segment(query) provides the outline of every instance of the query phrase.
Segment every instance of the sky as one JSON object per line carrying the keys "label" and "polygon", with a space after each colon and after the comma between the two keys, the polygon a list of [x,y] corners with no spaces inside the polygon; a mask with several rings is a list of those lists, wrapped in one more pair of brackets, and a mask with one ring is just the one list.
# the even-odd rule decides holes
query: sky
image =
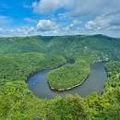
{"label": "sky", "polygon": [[47,35],[51,36],[56,35],[69,35],[88,34],[86,35],[93,34],[103,34],[114,37],[120,37],[120,0],[0,0],[0,37],[17,36],[25,36],[38,35],[42,35],[46,36]]}

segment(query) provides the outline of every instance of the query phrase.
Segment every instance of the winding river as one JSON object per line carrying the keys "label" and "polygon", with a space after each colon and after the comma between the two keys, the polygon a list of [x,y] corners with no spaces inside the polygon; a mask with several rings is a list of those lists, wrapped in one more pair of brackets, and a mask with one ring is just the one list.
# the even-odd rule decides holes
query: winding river
{"label": "winding river", "polygon": [[41,98],[44,98],[49,99],[54,97],[58,95],[61,96],[63,96],[67,94],[78,94],[84,97],[89,95],[93,93],[94,92],[99,93],[97,94],[101,94],[104,88],[105,83],[107,79],[107,76],[104,66],[105,63],[103,62],[98,62],[100,63],[95,63],[92,65],[91,66],[91,72],[89,76],[82,85],[81,85],[77,87],[67,91],[61,92],[54,91],[50,89],[47,80],[48,82],[48,72],[51,70],[44,70],[39,72],[32,76],[28,79],[28,85],[30,90],[37,96]]}

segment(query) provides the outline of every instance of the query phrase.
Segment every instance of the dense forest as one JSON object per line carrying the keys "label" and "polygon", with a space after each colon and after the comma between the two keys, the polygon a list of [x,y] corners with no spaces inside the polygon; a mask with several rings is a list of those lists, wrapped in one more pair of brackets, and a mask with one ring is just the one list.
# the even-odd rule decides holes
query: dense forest
{"label": "dense forest", "polygon": [[[83,35],[77,35],[75,36],[42,36],[20,37],[0,38],[0,120],[120,120],[120,39],[113,38],[102,35],[85,36]],[[103,91],[101,95],[94,93],[86,97],[82,97],[79,95],[68,95],[64,97],[57,96],[50,100],[39,98],[32,93],[28,88],[27,80],[29,76],[43,69],[56,68],[56,69],[50,72],[48,76],[48,81],[51,87],[57,90],[71,88],[77,84],[81,84],[85,80],[88,75],[90,71],[90,65],[94,63],[100,61],[107,61],[105,65],[106,72],[108,78]],[[63,66],[58,68],[56,67],[63,65]]]}

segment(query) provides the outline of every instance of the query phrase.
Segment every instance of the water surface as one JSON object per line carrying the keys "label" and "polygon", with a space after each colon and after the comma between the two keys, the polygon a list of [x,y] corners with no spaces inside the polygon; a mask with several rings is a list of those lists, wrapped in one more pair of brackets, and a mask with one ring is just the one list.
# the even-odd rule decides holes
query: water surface
{"label": "water surface", "polygon": [[85,96],[87,96],[93,93],[94,92],[99,93],[97,94],[101,94],[104,88],[105,82],[107,80],[107,76],[104,66],[104,62],[99,62],[101,63],[95,63],[92,65],[91,66],[91,72],[88,78],[89,79],[86,79],[84,83],[81,85],[77,87],[67,91],[61,92],[54,91],[50,89],[47,80],[48,82],[48,72],[51,70],[45,70],[41,71],[38,73],[37,73],[31,77],[30,77],[28,81],[28,85],[30,90],[33,91],[34,94],[41,98],[45,98],[49,99],[55,97],[56,95],[63,96],[67,94],[78,94],[84,97]]}

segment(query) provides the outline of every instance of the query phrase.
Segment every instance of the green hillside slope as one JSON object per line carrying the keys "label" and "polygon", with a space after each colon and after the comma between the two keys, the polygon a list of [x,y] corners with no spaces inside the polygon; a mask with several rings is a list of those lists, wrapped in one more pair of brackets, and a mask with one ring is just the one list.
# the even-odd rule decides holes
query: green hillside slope
{"label": "green hillside slope", "polygon": [[[49,36],[44,37],[42,36],[24,37],[4,38],[0,38],[0,120],[119,120],[120,116],[120,39],[111,38],[106,36],[101,35],[87,36],[55,36],[51,37]],[[106,83],[105,88],[101,97],[96,94],[91,95],[85,98],[83,98],[77,95],[73,96],[70,95],[63,98],[57,97],[51,100],[44,100],[33,95],[33,93],[28,89],[27,82],[27,78],[32,74],[46,68],[53,68],[70,62],[72,59],[74,62],[66,66],[63,66],[49,73],[48,77],[51,88],[55,88],[57,90],[62,89],[66,89],[71,88],[78,84],[82,83],[88,75],[90,71],[90,64],[99,61],[107,61],[106,68],[108,76],[108,80]]]}

